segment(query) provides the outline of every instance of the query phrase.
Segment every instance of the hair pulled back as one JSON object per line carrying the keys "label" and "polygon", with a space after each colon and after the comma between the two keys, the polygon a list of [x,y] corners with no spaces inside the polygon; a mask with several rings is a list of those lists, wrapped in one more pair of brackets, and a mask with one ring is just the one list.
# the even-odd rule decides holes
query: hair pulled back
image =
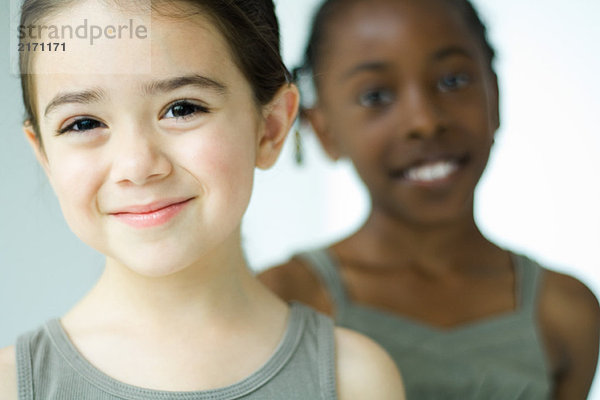
{"label": "hair pulled back", "polygon": [[[210,18],[225,38],[232,52],[235,62],[251,85],[255,99],[259,105],[266,105],[283,85],[291,81],[291,77],[282,60],[280,49],[279,27],[275,12],[275,7],[272,0],[153,0],[149,2],[134,0],[110,0],[115,6],[142,10],[150,5],[153,12],[161,16],[176,18],[191,18],[190,9]],[[21,8],[20,26],[27,26],[39,24],[82,0],[25,0]],[[19,64],[21,75],[21,83],[26,122],[32,126],[41,144],[34,92],[34,80],[30,71],[31,57],[29,52],[20,52]],[[26,42],[29,38],[22,38],[21,42]]]}
{"label": "hair pulled back", "polygon": [[[321,59],[323,56],[322,48],[327,38],[327,29],[329,24],[336,15],[345,7],[364,0],[325,0],[321,5],[313,19],[308,44],[305,51],[303,64],[293,70],[296,78],[300,75],[310,74],[314,76],[320,65]],[[440,0],[446,2],[457,9],[460,13],[468,27],[479,41],[481,45],[486,60],[489,64],[489,68],[493,73],[493,63],[495,56],[495,51],[488,40],[487,35],[487,30],[475,8],[469,0]]]}

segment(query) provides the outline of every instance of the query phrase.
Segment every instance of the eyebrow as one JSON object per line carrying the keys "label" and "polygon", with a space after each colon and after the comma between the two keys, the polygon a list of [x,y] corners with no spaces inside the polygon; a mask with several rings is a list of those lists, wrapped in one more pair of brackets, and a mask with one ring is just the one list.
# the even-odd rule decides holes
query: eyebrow
{"label": "eyebrow", "polygon": [[442,59],[454,56],[461,56],[466,57],[472,59],[473,55],[463,48],[458,46],[449,46],[438,51],[433,54],[432,59],[436,61],[442,60]]}
{"label": "eyebrow", "polygon": [[[159,93],[167,93],[186,86],[193,86],[213,90],[219,94],[223,95],[227,93],[227,87],[223,84],[217,81],[207,77],[199,75],[188,75],[151,82],[143,85],[142,90],[145,95],[151,95]],[[67,104],[89,104],[101,101],[105,97],[105,92],[101,89],[91,89],[76,92],[60,93],[50,101],[45,110],[44,115],[46,117],[53,111],[60,106]]]}
{"label": "eyebrow", "polygon": [[177,77],[151,82],[143,85],[143,91],[146,95],[150,95],[158,93],[167,93],[186,86],[194,86],[199,88],[212,90],[222,95],[226,94],[228,91],[226,85],[208,77],[194,74],[195,75],[189,75]]}
{"label": "eyebrow", "polygon": [[46,107],[44,113],[45,117],[57,108],[62,105],[75,103],[82,104],[90,104],[96,102],[98,102],[105,97],[105,93],[100,89],[92,89],[76,92],[60,93],[53,98]]}
{"label": "eyebrow", "polygon": [[[365,71],[369,71],[373,72],[384,71],[391,67],[388,63],[381,61],[372,61],[359,64],[351,68],[342,75],[341,80],[346,80],[359,73]],[[461,47],[457,46],[449,46],[434,53],[431,58],[436,61],[439,61],[452,56],[462,56],[473,59],[473,56],[468,51]]]}
{"label": "eyebrow", "polygon": [[346,80],[359,73],[365,71],[380,71],[385,70],[389,68],[388,64],[384,62],[380,62],[376,61],[377,62],[367,62],[359,64],[351,68],[342,75],[341,80]]}

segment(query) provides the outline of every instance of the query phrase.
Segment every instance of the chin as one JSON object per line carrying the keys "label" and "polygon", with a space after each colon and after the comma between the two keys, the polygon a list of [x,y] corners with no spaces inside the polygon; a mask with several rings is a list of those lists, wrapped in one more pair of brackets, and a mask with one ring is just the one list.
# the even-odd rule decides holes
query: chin
{"label": "chin", "polygon": [[140,243],[132,243],[119,245],[118,247],[114,246],[108,251],[101,251],[105,254],[118,265],[127,269],[138,275],[146,277],[155,278],[165,277],[182,271],[192,265],[205,256],[206,250],[202,245],[187,243],[183,241],[166,241],[168,242]]}
{"label": "chin", "polygon": [[429,228],[444,227],[448,227],[454,225],[460,225],[467,220],[471,221],[473,217],[472,208],[468,207],[454,208],[445,207],[441,209],[421,210],[410,215],[408,219],[415,225]]}
{"label": "chin", "polygon": [[412,207],[392,207],[388,208],[388,215],[391,215],[396,220],[414,227],[423,228],[427,228],[446,227],[455,224],[460,224],[467,220],[471,220],[473,217],[472,201],[457,201],[455,202],[440,202],[436,204],[412,204]]}
{"label": "chin", "polygon": [[458,217],[455,215],[440,215],[430,214],[432,215],[420,216],[413,216],[412,221],[413,225],[417,225],[426,228],[438,228],[447,227],[458,224],[464,220],[463,216]]}
{"label": "chin", "polygon": [[181,260],[175,259],[172,257],[139,257],[135,259],[121,259],[117,262],[134,273],[143,277],[156,278],[166,277],[175,274],[184,270],[191,264]]}

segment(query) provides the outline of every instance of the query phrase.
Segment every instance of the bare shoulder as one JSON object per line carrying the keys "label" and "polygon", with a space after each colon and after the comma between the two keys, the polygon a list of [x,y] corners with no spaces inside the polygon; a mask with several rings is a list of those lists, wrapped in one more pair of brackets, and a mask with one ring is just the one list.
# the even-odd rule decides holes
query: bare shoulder
{"label": "bare shoulder", "polygon": [[369,399],[392,400],[401,400],[405,399],[404,389],[401,376],[394,362],[384,349],[370,339],[363,335],[343,328],[335,328],[338,390],[340,400]]}
{"label": "bare shoulder", "polygon": [[11,346],[1,349],[0,350],[0,398],[8,400],[17,400],[17,385],[16,362],[15,346]]}
{"label": "bare shoulder", "polygon": [[584,284],[575,278],[571,276],[552,271],[546,271],[541,294],[541,304],[540,304],[542,315],[557,328],[564,327],[573,334],[577,334],[575,327],[580,327],[585,331],[597,330],[600,323],[600,307],[597,299],[590,289]]}
{"label": "bare shoulder", "polygon": [[600,330],[600,308],[597,298],[587,286],[575,278],[561,273],[547,271],[540,295],[540,321],[549,350],[553,353],[556,394],[556,399],[582,399],[586,398],[594,376],[598,357]]}
{"label": "bare shoulder", "polygon": [[285,301],[299,301],[310,306],[323,313],[331,315],[333,311],[333,307],[329,296],[326,289],[323,285],[318,277],[304,262],[297,258],[293,258],[285,263],[268,269],[262,272],[258,275],[258,279],[271,290]]}

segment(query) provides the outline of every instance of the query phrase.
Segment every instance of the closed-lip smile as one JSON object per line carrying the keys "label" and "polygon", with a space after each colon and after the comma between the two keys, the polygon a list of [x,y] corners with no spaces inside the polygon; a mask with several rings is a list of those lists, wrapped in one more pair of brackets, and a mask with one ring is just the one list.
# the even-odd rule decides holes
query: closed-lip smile
{"label": "closed-lip smile", "polygon": [[122,222],[130,226],[137,228],[145,228],[158,226],[166,223],[171,220],[191,202],[195,198],[191,198],[162,200],[143,205],[133,205],[120,208],[116,211],[110,212],[109,215],[113,216]]}

